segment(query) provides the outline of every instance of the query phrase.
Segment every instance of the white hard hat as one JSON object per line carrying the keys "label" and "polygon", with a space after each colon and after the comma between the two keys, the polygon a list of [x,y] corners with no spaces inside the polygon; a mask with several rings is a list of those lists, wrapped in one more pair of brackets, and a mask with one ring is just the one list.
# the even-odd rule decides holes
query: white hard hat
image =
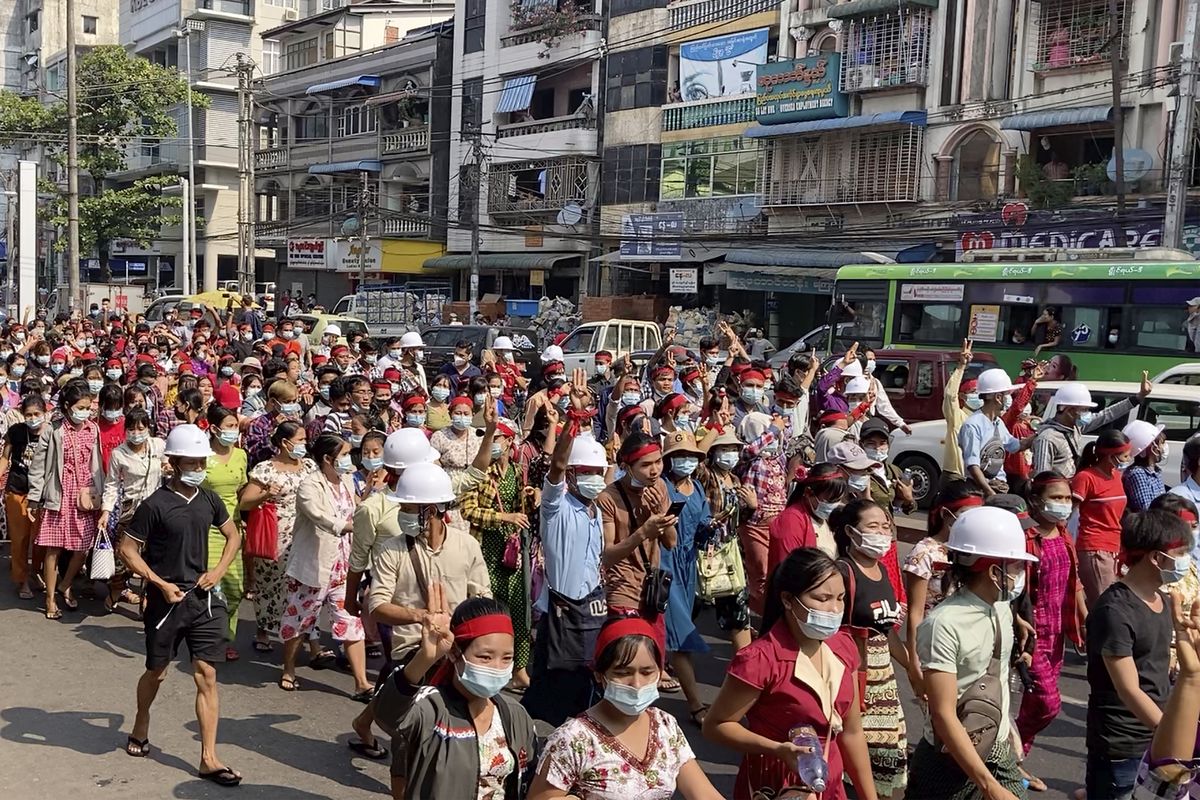
{"label": "white hard hat", "polygon": [[330,324],[326,326],[323,332],[324,335],[341,336],[342,332],[339,326],[335,324]]}
{"label": "white hard hat", "polygon": [[1134,420],[1125,426],[1123,430],[1124,435],[1128,438],[1131,446],[1131,457],[1137,457],[1155,442],[1166,427],[1162,425],[1156,425],[1144,420]]}
{"label": "white hard hat", "polygon": [[407,468],[398,480],[395,489],[388,494],[391,500],[403,503],[442,503],[455,501],[455,497],[450,476],[442,467],[431,463],[419,463]]}
{"label": "white hard hat", "polygon": [[1093,402],[1089,390],[1086,385],[1076,382],[1068,382],[1058,389],[1052,399],[1053,404],[1058,408],[1067,407],[1076,407],[1095,408],[1097,404]]}
{"label": "white hard hat", "polygon": [[561,347],[557,345],[550,345],[545,348],[541,354],[541,362],[561,361],[560,362],[564,360],[564,353]]}
{"label": "white hard hat", "polygon": [[868,393],[870,389],[870,381],[865,377],[859,376],[851,379],[847,384],[844,391],[844,395],[856,395],[860,394],[864,395]]}
{"label": "white hard hat", "polygon": [[175,427],[167,436],[164,454],[168,456],[191,458],[205,458],[213,454],[209,441],[209,437],[198,426],[191,424],[184,424]]}
{"label": "white hard hat", "polygon": [[993,368],[984,371],[979,375],[977,385],[977,393],[983,395],[1001,393],[1010,393],[1016,389],[1007,373],[1003,369]]}
{"label": "white hard hat", "polygon": [[1036,557],[1026,553],[1026,539],[1021,522],[1015,514],[1005,509],[992,506],[969,508],[961,514],[951,527],[947,546],[949,550],[968,556],[987,557],[1016,561],[1038,561]]}
{"label": "white hard hat", "polygon": [[861,377],[864,375],[863,368],[860,362],[856,360],[841,368],[841,377],[846,378]]}
{"label": "white hard hat", "polygon": [[504,336],[497,336],[494,341],[491,350],[510,351],[515,349],[511,338]]}
{"label": "white hard hat", "polygon": [[605,468],[609,466],[604,446],[590,436],[581,435],[573,441],[568,461],[568,466],[574,466]]}
{"label": "white hard hat", "polygon": [[401,348],[420,348],[425,346],[421,335],[415,331],[406,332],[401,338],[400,343]]}
{"label": "white hard hat", "polygon": [[438,453],[430,444],[424,433],[419,428],[401,428],[386,437],[384,448],[384,466],[391,469],[405,469],[416,464],[431,463],[438,459]]}

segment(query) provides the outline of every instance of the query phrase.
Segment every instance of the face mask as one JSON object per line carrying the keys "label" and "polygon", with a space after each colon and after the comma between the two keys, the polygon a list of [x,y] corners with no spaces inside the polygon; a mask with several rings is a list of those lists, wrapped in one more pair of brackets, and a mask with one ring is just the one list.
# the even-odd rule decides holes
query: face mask
{"label": "face mask", "polygon": [[444,402],[449,398],[450,390],[446,387],[440,386],[436,386],[431,389],[431,394],[434,399],[439,402]]}
{"label": "face mask", "polygon": [[496,461],[503,455],[504,449],[501,445],[497,443],[493,443],[491,447],[491,457],[492,461]]}
{"label": "face mask", "polygon": [[497,399],[501,397],[503,393],[503,387],[489,387],[489,392],[490,396]]}
{"label": "face mask", "polygon": [[602,363],[595,366],[596,374],[600,376],[604,376],[608,373],[609,369],[609,365]]}
{"label": "face mask", "polygon": [[876,365],[876,361],[868,359],[864,368],[864,372],[866,375],[870,375],[874,372]]}
{"label": "face mask", "polygon": [[1114,463],[1114,467],[1117,472],[1123,472],[1129,468],[1132,464],[1132,461],[1118,461]]}
{"label": "face mask", "polygon": [[352,434],[347,438],[352,448],[357,449],[361,447],[364,437],[362,434]]}
{"label": "face mask", "polygon": [[328,401],[330,396],[330,385],[323,385],[318,388],[318,394],[323,400]]}
{"label": "face mask", "polygon": [[817,507],[813,513],[819,519],[826,520],[841,504],[830,502],[819,501]]}
{"label": "face mask", "polygon": [[390,383],[389,388],[390,393],[394,396],[400,394],[400,388],[401,388],[399,383]]}
{"label": "face mask", "polygon": [[361,461],[362,468],[368,471],[373,471],[383,467],[383,461],[382,457],[372,458],[363,457]]}
{"label": "face mask", "polygon": [[373,354],[365,354],[363,358],[364,363],[370,366],[374,366],[377,362],[377,356]]}
{"label": "face mask", "polygon": [[564,411],[570,407],[570,397],[564,394],[557,399],[556,404],[559,409]]}
{"label": "face mask", "polygon": [[862,554],[870,558],[879,559],[888,553],[892,544],[891,536],[885,534],[865,533],[851,527],[851,532],[860,540],[856,546]]}
{"label": "face mask", "polygon": [[348,474],[355,471],[355,467],[349,454],[345,454],[337,459],[334,465],[335,471],[339,474]]}
{"label": "face mask", "polygon": [[409,413],[405,415],[405,422],[410,427],[419,427],[425,424],[426,418],[426,414]]}
{"label": "face mask", "polygon": [[297,402],[292,402],[290,403],[282,403],[280,406],[281,413],[288,416],[299,416],[301,412],[301,405]]}
{"label": "face mask", "polygon": [[[71,378],[77,378],[82,377],[83,373],[82,369],[75,368],[70,370],[69,374]],[[90,387],[90,381],[89,383],[89,389]]]}
{"label": "face mask", "polygon": [[1184,555],[1172,558],[1173,566],[1170,568],[1160,568],[1160,577],[1163,584],[1173,584],[1183,579],[1188,573],[1190,568],[1191,558],[1189,554]]}
{"label": "face mask", "polygon": [[1003,583],[999,584],[1000,592],[1000,602],[1011,602],[1021,595],[1025,589],[1026,581],[1026,575],[1023,569],[1018,575],[1013,578],[1013,587],[1006,590],[1007,578],[1002,579]]}
{"label": "face mask", "polygon": [[1002,403],[1002,410],[1006,411],[1010,409],[1013,403],[1012,396],[1008,394],[1003,396]]}
{"label": "face mask", "polygon": [[1114,344],[1118,343],[1119,338],[1119,334],[1109,334],[1108,341],[1110,344]]}
{"label": "face mask", "polygon": [[389,358],[393,361],[399,361],[402,356],[402,349],[389,349],[388,354]]}
{"label": "face mask", "polygon": [[474,664],[464,659],[462,672],[458,674],[459,679],[463,686],[470,694],[483,699],[494,697],[508,685],[512,678],[513,669],[511,662],[507,668],[501,669],[496,669]]}
{"label": "face mask", "polygon": [[419,513],[412,512],[398,511],[398,526],[403,534],[413,537],[417,536],[421,533],[422,527]]}
{"label": "face mask", "polygon": [[60,362],[55,362],[49,366],[51,370],[56,376],[62,373],[64,369],[64,364]]}
{"label": "face mask", "polygon": [[1090,411],[1087,411],[1080,414],[1076,419],[1075,423],[1076,427],[1082,430],[1087,428],[1092,422],[1094,417],[1094,413]]}
{"label": "face mask", "polygon": [[247,398],[257,397],[261,392],[261,387],[255,386],[246,389],[245,394]]}
{"label": "face mask", "polygon": [[454,356],[454,365],[457,367],[461,367],[465,366],[469,363],[469,359],[461,356]]}
{"label": "face mask", "polygon": [[1052,502],[1048,502],[1043,505],[1043,512],[1045,516],[1053,520],[1064,521],[1070,517],[1073,511],[1073,505],[1069,502],[1058,503]]}
{"label": "face mask", "polygon": [[91,418],[91,409],[85,409],[79,410],[71,409],[70,416],[73,422],[80,424],[84,423]]}
{"label": "face mask", "polygon": [[740,459],[740,453],[736,451],[726,451],[717,455],[715,459],[716,465],[726,470],[732,470],[738,463]]}
{"label": "face mask", "polygon": [[19,342],[24,342],[26,335],[23,331],[19,331],[14,334],[14,338]]}
{"label": "face mask", "polygon": [[636,392],[631,391],[629,392],[624,392],[621,396],[621,402],[622,406],[627,407],[638,405],[641,400],[640,394]]}
{"label": "face mask", "polygon": [[305,457],[307,453],[306,444],[300,444],[295,446],[289,451],[289,455],[293,458],[299,460]]}
{"label": "face mask", "polygon": [[610,681],[605,685],[604,698],[621,713],[633,717],[638,716],[656,702],[659,697],[659,691],[656,683],[650,683],[638,688],[624,684]]}
{"label": "face mask", "polygon": [[982,408],[984,401],[978,394],[967,394],[965,401],[965,405],[969,410],[976,411]]}
{"label": "face mask", "polygon": [[126,437],[129,444],[139,446],[147,441],[149,437],[149,432],[129,432]]}
{"label": "face mask", "polygon": [[674,422],[677,429],[689,431],[695,431],[695,424],[691,419],[689,415],[684,414],[675,418]]}
{"label": "face mask", "polygon": [[115,381],[119,379],[121,375],[121,369],[116,368],[106,370],[106,377],[111,380]]}
{"label": "face mask", "polygon": [[232,376],[234,373],[233,367],[225,366],[220,368],[220,374],[227,377]]}
{"label": "face mask", "polygon": [[472,419],[470,416],[461,416],[457,415],[452,418],[452,425],[455,430],[466,430],[471,427]]}
{"label": "face mask", "polygon": [[888,448],[864,448],[865,455],[870,459],[881,462],[887,459],[889,452]]}
{"label": "face mask", "polygon": [[99,394],[104,384],[103,380],[89,380],[88,383],[89,392],[94,395]]}
{"label": "face mask", "polygon": [[589,500],[593,500],[601,494],[607,486],[603,475],[590,474],[576,475],[576,486],[580,495]]}
{"label": "face mask", "polygon": [[862,491],[868,488],[869,484],[869,476],[863,475],[853,475],[848,478],[848,484],[850,488],[856,491]]}
{"label": "face mask", "polygon": [[49,363],[49,357],[44,355],[38,355],[34,357],[38,364],[44,367]]}
{"label": "face mask", "polygon": [[111,422],[115,422],[122,417],[122,411],[119,409],[113,410],[107,409],[102,412],[104,420]]}
{"label": "face mask", "polygon": [[425,358],[424,350],[415,350],[414,353],[415,360],[419,363],[424,362]]}
{"label": "face mask", "polygon": [[721,361],[719,355],[707,355],[705,358],[705,362],[708,367],[715,367],[719,365]]}
{"label": "face mask", "polygon": [[25,371],[25,366],[14,366],[11,371],[12,378],[16,379],[20,379],[24,375]]}
{"label": "face mask", "polygon": [[237,443],[239,436],[239,432],[236,430],[221,429],[217,435],[218,441],[225,446],[232,446]]}
{"label": "face mask", "polygon": [[752,387],[748,386],[742,388],[740,395],[742,400],[749,405],[757,405],[762,399],[764,390],[758,387]]}
{"label": "face mask", "polygon": [[42,425],[44,421],[44,417],[34,417],[26,420],[26,424],[31,430],[36,430]]}
{"label": "face mask", "polygon": [[1157,453],[1156,458],[1159,462],[1165,461],[1169,458],[1170,452],[1169,443],[1165,441],[1162,445],[1154,445],[1154,449]]}
{"label": "face mask", "polygon": [[282,330],[281,333],[282,338],[288,339],[292,339],[294,336],[294,331],[290,330]]}
{"label": "face mask", "polygon": [[477,393],[473,396],[473,400],[476,405],[482,406],[486,401],[488,394],[486,393]]}
{"label": "face mask", "polygon": [[203,483],[206,477],[206,469],[191,471],[182,471],[180,474],[180,479],[184,484],[192,487],[196,487]]}
{"label": "face mask", "polygon": [[695,470],[700,460],[694,456],[686,456],[688,457],[672,458],[672,471],[677,475],[681,477],[686,477],[691,475]]}
{"label": "face mask", "polygon": [[793,618],[804,635],[811,639],[822,641],[837,633],[841,626],[843,614],[839,613],[809,609],[797,600],[797,605],[805,611],[807,619],[803,622],[793,610],[791,611]]}

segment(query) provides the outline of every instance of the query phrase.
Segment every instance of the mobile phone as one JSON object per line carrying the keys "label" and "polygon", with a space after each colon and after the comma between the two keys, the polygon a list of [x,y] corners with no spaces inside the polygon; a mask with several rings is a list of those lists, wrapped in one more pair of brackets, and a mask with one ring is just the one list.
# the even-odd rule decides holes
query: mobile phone
{"label": "mobile phone", "polygon": [[681,513],[686,505],[686,501],[676,501],[671,504],[667,511],[668,516],[678,517]]}

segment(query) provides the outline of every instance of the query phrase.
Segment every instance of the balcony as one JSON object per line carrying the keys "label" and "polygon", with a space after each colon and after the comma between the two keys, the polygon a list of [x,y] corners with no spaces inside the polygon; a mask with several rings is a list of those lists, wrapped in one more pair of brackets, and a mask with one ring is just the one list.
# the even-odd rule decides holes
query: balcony
{"label": "balcony", "polygon": [[409,153],[428,153],[430,135],[428,126],[423,126],[384,131],[382,135],[381,155],[393,155]]}
{"label": "balcony", "polygon": [[285,146],[272,148],[256,151],[254,155],[254,167],[256,171],[261,171],[288,167],[288,150]]}
{"label": "balcony", "polygon": [[923,129],[914,125],[893,128],[840,130],[815,136],[799,135],[774,138],[765,147],[758,186],[762,207],[909,202],[920,200]]}
{"label": "balcony", "polygon": [[409,237],[425,238],[429,235],[430,227],[428,219],[419,217],[407,216],[400,216],[382,219],[382,232],[384,236]]}
{"label": "balcony", "polygon": [[681,212],[684,216],[684,232],[699,234],[722,233],[756,235],[766,235],[767,223],[755,195],[735,195],[725,197],[695,198],[680,200],[660,200],[657,205],[657,212]]}
{"label": "balcony", "polygon": [[774,11],[778,9],[781,0],[683,0],[668,6],[669,29],[675,31],[690,28],[698,25],[715,23],[739,18],[756,13]]}
{"label": "balcony", "polygon": [[734,97],[721,97],[698,101],[670,104],[663,106],[661,123],[663,132],[751,122],[756,118],[756,95],[742,95]]}
{"label": "balcony", "polygon": [[594,13],[580,13],[564,28],[564,23],[555,21],[523,27],[514,22],[512,31],[500,39],[503,50],[500,72],[505,75],[533,72],[550,64],[559,64],[570,61],[599,58],[601,38],[601,16]]}
{"label": "balcony", "polygon": [[497,125],[496,143],[491,153],[496,161],[518,161],[528,159],[531,152],[555,153],[577,153],[588,156],[595,156],[597,152],[597,135],[594,119],[589,115],[572,115]]}
{"label": "balcony", "polygon": [[270,246],[281,245],[286,242],[289,224],[285,221],[262,221],[254,223],[254,235],[256,246]]}
{"label": "balcony", "polygon": [[585,205],[592,200],[591,167],[594,162],[584,158],[570,158],[494,164],[488,174],[488,214],[496,218],[555,214],[569,203]]}

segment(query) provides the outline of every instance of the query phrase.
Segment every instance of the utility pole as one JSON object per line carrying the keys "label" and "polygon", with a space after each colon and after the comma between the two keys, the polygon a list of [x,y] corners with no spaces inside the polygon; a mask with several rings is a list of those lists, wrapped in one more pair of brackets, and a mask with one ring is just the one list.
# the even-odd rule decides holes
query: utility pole
{"label": "utility pole", "polygon": [[1181,248],[1186,212],[1186,199],[1196,116],[1196,101],[1198,85],[1197,60],[1200,55],[1200,0],[1188,0],[1178,85],[1177,108],[1175,114],[1167,172],[1167,193],[1163,245],[1169,248]]}
{"label": "utility pole", "polygon": [[191,248],[191,228],[194,224],[193,214],[189,213],[189,206],[194,207],[191,200],[191,182],[186,178],[180,179],[182,197],[181,230],[181,263],[178,268],[182,271],[176,276],[178,284],[181,275],[182,275],[184,294],[188,293],[185,265],[190,266],[193,262],[193,252]]}
{"label": "utility pole", "polygon": [[254,268],[253,205],[253,137],[252,126],[253,112],[250,85],[253,63],[244,53],[238,51],[236,68],[238,83],[237,93],[238,101],[238,172],[239,176],[238,197],[238,278],[239,289],[244,295],[253,293],[255,272]]}
{"label": "utility pole", "polygon": [[480,198],[484,161],[480,131],[475,129],[464,135],[470,137],[472,151],[475,168],[473,172],[473,180],[470,189],[473,193],[471,229],[471,253],[469,287],[469,315],[466,324],[473,324],[478,310],[480,266],[480,223],[481,207]]}
{"label": "utility pole", "polygon": [[1124,220],[1125,200],[1124,162],[1123,149],[1124,117],[1122,105],[1122,80],[1121,69],[1122,47],[1125,40],[1123,26],[1129,24],[1128,18],[1122,19],[1120,12],[1120,0],[1108,0],[1108,11],[1111,22],[1118,27],[1109,45],[1111,71],[1114,138],[1115,182],[1119,233],[1117,246],[1125,246]]}
{"label": "utility pole", "polygon": [[66,0],[67,138],[67,169],[68,195],[67,246],[68,308],[78,305],[82,312],[86,305],[80,293],[80,259],[78,157],[77,73],[76,30],[76,0]]}
{"label": "utility pole", "polygon": [[358,289],[360,292],[366,281],[366,266],[369,241],[367,215],[371,202],[371,196],[369,182],[369,173],[364,170],[359,173],[361,182],[358,214],[359,230]]}
{"label": "utility pole", "polygon": [[189,246],[184,248],[186,262],[181,278],[177,275],[177,283],[181,283],[185,294],[193,294],[197,290],[196,281],[198,253],[195,213],[195,186],[194,111],[192,103],[192,87],[191,34],[205,30],[205,22],[201,20],[186,19],[181,21],[180,27],[176,32],[176,36],[180,39],[185,51],[185,65],[187,121],[186,127],[188,162],[188,188],[184,195],[185,234],[188,238]]}

